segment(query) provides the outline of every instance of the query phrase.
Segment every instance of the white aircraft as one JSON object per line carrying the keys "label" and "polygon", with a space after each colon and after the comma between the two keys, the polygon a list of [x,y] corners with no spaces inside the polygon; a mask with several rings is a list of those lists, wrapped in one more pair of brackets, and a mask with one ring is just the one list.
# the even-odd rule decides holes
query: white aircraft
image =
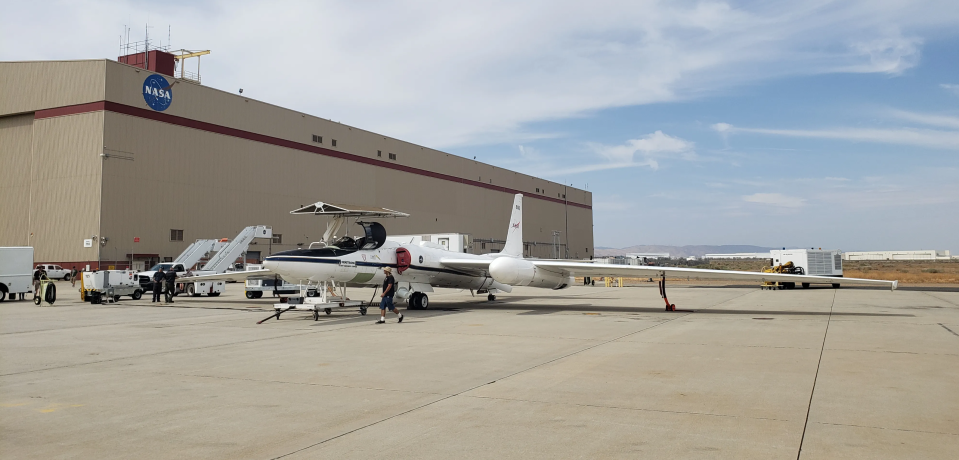
{"label": "white aircraft", "polygon": [[[691,277],[699,279],[719,279],[757,282],[819,283],[830,284],[838,283],[883,286],[896,289],[897,281],[688,268],[600,264],[583,261],[530,259],[523,258],[522,194],[516,194],[514,200],[505,246],[500,253],[478,255],[452,252],[432,243],[404,244],[388,240],[385,228],[377,222],[356,222],[364,228],[365,235],[359,238],[343,237],[328,244],[315,242],[308,248],[281,252],[265,258],[263,270],[182,278],[240,280],[248,278],[278,275],[289,282],[299,284],[331,284],[346,287],[373,287],[381,285],[384,279],[383,267],[393,267],[398,288],[395,295],[401,300],[407,300],[412,309],[426,309],[429,304],[428,294],[436,287],[465,289],[488,294],[488,300],[493,301],[497,292],[511,292],[513,285],[553,289],[563,289],[572,285],[576,276],[658,278],[667,311],[675,311],[675,305],[669,303],[665,290],[665,277]],[[320,202],[291,212],[295,214],[332,215],[337,216],[328,226],[323,241],[328,241],[348,217],[370,216],[387,217],[405,217],[409,215],[386,209],[355,209]]]}

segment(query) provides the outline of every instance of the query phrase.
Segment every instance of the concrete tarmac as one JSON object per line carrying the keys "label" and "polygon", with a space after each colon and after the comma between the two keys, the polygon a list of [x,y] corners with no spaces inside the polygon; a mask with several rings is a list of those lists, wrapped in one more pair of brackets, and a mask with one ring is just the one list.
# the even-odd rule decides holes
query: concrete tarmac
{"label": "concrete tarmac", "polygon": [[[178,296],[170,306],[126,298],[112,305],[86,305],[61,281],[56,305],[37,307],[28,301],[0,303],[0,458],[379,458],[422,459],[471,458],[561,458],[954,459],[959,451],[959,289],[926,290],[808,289],[763,292],[757,287],[679,286],[670,289],[670,301],[693,312],[665,312],[656,286],[619,288],[577,287],[562,291],[519,288],[493,302],[457,290],[433,293],[428,311],[405,311],[406,321],[375,325],[377,309],[362,317],[352,309],[319,318],[292,312],[258,326],[256,322],[270,314],[273,299],[246,300],[238,283],[219,298]],[[372,290],[354,290],[350,297],[369,300]]]}

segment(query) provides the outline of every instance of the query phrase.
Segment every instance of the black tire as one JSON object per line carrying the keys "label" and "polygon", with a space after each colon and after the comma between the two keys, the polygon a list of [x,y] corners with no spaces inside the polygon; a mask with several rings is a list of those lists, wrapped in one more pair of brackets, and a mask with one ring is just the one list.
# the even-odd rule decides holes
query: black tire
{"label": "black tire", "polygon": [[209,297],[216,297],[220,295],[220,293],[218,292],[213,292],[208,294]]}
{"label": "black tire", "polygon": [[429,300],[427,295],[425,294],[421,294],[419,300],[419,305],[420,309],[427,309],[429,305]]}
{"label": "black tire", "polygon": [[810,283],[801,283],[802,287],[803,288],[805,289],[810,287]]}
{"label": "black tire", "polygon": [[5,289],[0,289],[0,302],[2,302],[5,300],[7,292]]}
{"label": "black tire", "polygon": [[192,297],[197,295],[195,292],[195,285],[191,283],[187,286],[186,291],[187,295]]}
{"label": "black tire", "polygon": [[367,313],[367,308],[365,307],[361,307],[359,311],[361,315],[364,315],[364,317]]}
{"label": "black tire", "polygon": [[50,283],[47,289],[45,294],[44,299],[47,303],[51,304],[55,303],[56,299],[56,284]]}
{"label": "black tire", "polygon": [[319,312],[315,310],[313,312],[313,317],[314,321],[318,321],[319,317]]}
{"label": "black tire", "polygon": [[131,296],[132,299],[135,300],[140,300],[142,296],[142,291],[138,289],[136,290],[135,290]]}
{"label": "black tire", "polygon": [[332,309],[330,308],[325,308],[324,311],[326,315],[331,315],[332,311]]}
{"label": "black tire", "polygon": [[496,296],[492,294],[488,294],[488,298],[487,296],[488,301],[494,301],[496,298]]}
{"label": "black tire", "polygon": [[33,301],[35,305],[39,306],[41,303],[41,299],[38,295],[34,295]]}
{"label": "black tire", "polygon": [[114,302],[118,302],[120,300],[121,296],[119,295],[114,295],[113,300],[114,298]]}
{"label": "black tire", "polygon": [[412,293],[409,298],[408,302],[410,310],[411,309],[416,310],[420,309],[419,305],[420,299],[420,293]]}
{"label": "black tire", "polygon": [[255,292],[251,291],[246,291],[246,293],[245,294],[247,299],[253,299],[257,296],[255,296]]}
{"label": "black tire", "polygon": [[65,276],[61,279],[64,281],[70,281],[71,279],[71,274],[67,273],[69,274],[63,275]]}
{"label": "black tire", "polygon": [[834,289],[838,289],[840,288],[840,284],[838,283],[833,283],[832,286]]}

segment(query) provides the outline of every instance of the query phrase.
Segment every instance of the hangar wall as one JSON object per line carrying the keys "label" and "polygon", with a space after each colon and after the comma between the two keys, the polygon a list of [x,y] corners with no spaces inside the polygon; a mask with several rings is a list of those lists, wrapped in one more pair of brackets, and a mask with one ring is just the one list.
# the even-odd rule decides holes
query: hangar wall
{"label": "hangar wall", "polygon": [[[531,249],[534,256],[550,257],[552,230],[569,231],[570,257],[587,257],[593,253],[591,193],[265,103],[170,77],[175,100],[165,112],[150,110],[141,92],[148,71],[110,61],[97,61],[0,63],[0,146],[16,153],[0,157],[0,164],[8,168],[30,166],[31,174],[3,184],[4,199],[19,217],[0,226],[0,244],[29,244],[37,247],[36,262],[124,260],[132,253],[171,258],[196,238],[232,237],[243,227],[257,224],[272,225],[283,238],[281,245],[260,241],[249,249],[265,255],[319,239],[326,219],[288,215],[289,210],[316,201],[385,207],[410,213],[413,217],[384,222],[391,234],[458,232],[489,240],[504,239],[513,193],[525,193],[524,240],[540,244]],[[82,239],[95,234],[110,239],[103,247],[82,248]],[[170,241],[170,229],[184,230],[183,241]],[[489,252],[502,246],[491,242],[484,249],[477,245],[474,252]]]}

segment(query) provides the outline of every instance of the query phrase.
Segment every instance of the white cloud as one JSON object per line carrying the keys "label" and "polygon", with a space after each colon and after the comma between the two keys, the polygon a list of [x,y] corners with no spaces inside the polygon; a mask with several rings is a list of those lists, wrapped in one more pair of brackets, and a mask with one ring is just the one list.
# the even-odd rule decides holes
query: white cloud
{"label": "white cloud", "polygon": [[728,128],[722,133],[751,133],[791,137],[833,139],[861,142],[886,143],[904,145],[910,145],[936,149],[959,150],[959,131],[949,131],[925,129],[898,128],[892,129],[857,128],[845,128],[810,130],[781,129],[745,128],[728,125]]}
{"label": "white cloud", "polygon": [[[917,113],[899,110],[889,110],[890,115],[905,120],[931,126],[959,129],[959,117],[942,115]],[[957,93],[959,95],[959,86],[956,87]]]}
{"label": "white cloud", "polygon": [[434,147],[501,142],[519,143],[556,134],[536,132],[527,128],[531,122],[582,116],[607,108],[687,99],[765,78],[835,72],[871,72],[895,75],[916,64],[923,35],[957,28],[959,13],[953,1],[748,2],[740,3],[709,0],[694,2],[662,2],[650,0],[601,0],[589,5],[570,0],[490,1],[470,4],[436,1],[357,2],[292,0],[269,2],[242,1],[172,2],[157,10],[140,1],[88,0],[81,2],[6,2],[0,25],[6,37],[33,37],[29,40],[0,40],[0,60],[115,58],[119,33],[124,24],[133,25],[133,36],[139,40],[146,20],[156,26],[151,34],[165,37],[166,24],[173,24],[173,41],[178,47],[213,50],[203,61],[204,84],[230,91],[243,87],[250,97]]}
{"label": "white cloud", "polygon": [[955,84],[940,84],[940,87],[947,90],[955,95],[959,96],[959,85]]}
{"label": "white cloud", "polygon": [[805,205],[806,200],[801,198],[786,196],[779,193],[755,193],[755,194],[743,196],[742,199],[747,202],[765,204],[779,207],[792,208],[797,208]]}

